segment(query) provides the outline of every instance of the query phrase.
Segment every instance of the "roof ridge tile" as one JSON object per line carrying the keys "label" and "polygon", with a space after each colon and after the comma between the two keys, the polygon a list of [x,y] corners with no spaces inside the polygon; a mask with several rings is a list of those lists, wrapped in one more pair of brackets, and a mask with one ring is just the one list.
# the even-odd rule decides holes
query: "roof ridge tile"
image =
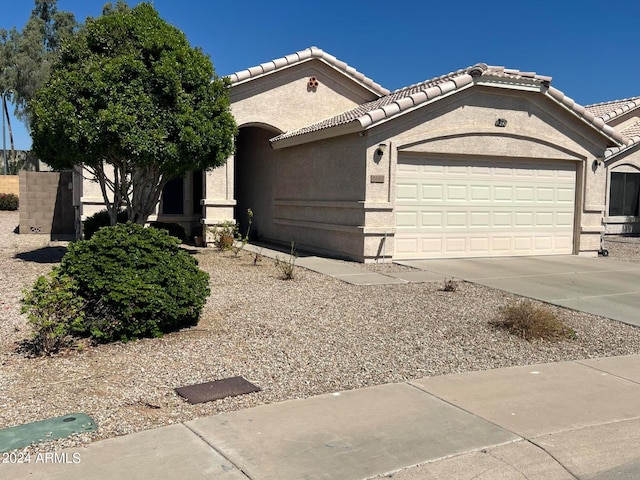
{"label": "roof ridge tile", "polygon": [[388,95],[390,91],[358,71],[353,67],[315,46],[296,52],[229,75],[226,77],[231,81],[232,85],[249,80],[256,77],[283,69],[313,58],[317,58],[323,60],[334,68],[351,77],[362,85],[380,96]]}

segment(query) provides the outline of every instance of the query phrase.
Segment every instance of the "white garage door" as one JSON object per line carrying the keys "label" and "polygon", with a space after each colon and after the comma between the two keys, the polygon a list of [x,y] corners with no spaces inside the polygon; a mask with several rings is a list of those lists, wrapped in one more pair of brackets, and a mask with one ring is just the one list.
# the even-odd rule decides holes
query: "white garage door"
{"label": "white garage door", "polygon": [[548,161],[439,160],[411,157],[399,157],[397,172],[395,259],[474,257],[561,254],[571,254],[573,250],[573,233],[576,175],[575,163],[570,162]]}

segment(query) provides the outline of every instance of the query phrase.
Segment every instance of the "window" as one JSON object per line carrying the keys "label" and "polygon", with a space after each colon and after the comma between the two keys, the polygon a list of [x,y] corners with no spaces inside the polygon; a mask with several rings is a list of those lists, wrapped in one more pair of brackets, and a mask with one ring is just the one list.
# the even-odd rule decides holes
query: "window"
{"label": "window", "polygon": [[182,177],[171,179],[164,187],[162,195],[162,214],[176,214],[180,215],[184,213],[184,182]]}
{"label": "window", "polygon": [[640,173],[625,173],[611,172],[610,197],[609,216],[639,216],[640,194]]}

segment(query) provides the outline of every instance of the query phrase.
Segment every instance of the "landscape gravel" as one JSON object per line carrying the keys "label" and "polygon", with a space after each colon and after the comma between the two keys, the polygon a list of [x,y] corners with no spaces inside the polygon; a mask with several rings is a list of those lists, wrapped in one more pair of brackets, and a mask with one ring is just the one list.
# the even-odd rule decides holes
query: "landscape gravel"
{"label": "landscape gravel", "polygon": [[[44,235],[17,235],[18,212],[0,212],[0,429],[75,412],[85,412],[99,424],[97,432],[27,447],[30,452],[50,451],[138,431],[273,402],[436,375],[547,362],[640,353],[640,329],[597,316],[554,307],[568,325],[577,331],[577,339],[558,342],[526,341],[489,326],[501,306],[517,302],[520,297],[462,281],[455,292],[442,292],[440,283],[369,286],[354,286],[298,267],[294,280],[281,280],[272,260],[264,257],[254,265],[254,256],[190,247],[202,268],[211,274],[211,294],[198,325],[160,338],[86,347],[48,357],[30,358],[16,348],[30,333],[25,316],[20,313],[21,292],[57,264],[64,253],[65,244],[52,242]],[[240,375],[262,388],[261,392],[191,406],[174,392],[173,388]],[[607,242],[611,259],[640,262],[640,243]],[[384,272],[399,266],[359,266]]]}

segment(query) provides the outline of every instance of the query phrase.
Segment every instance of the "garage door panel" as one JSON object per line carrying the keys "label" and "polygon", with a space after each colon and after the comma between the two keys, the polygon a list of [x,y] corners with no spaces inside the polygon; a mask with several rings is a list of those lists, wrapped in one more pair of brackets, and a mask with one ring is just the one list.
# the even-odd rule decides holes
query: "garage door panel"
{"label": "garage door panel", "polygon": [[534,199],[534,191],[533,187],[524,187],[520,186],[515,188],[515,201],[520,202],[532,202]]}
{"label": "garage door panel", "polygon": [[511,202],[513,199],[513,187],[509,186],[494,186],[493,189],[494,196],[494,200],[497,201]]}
{"label": "garage door panel", "polygon": [[418,185],[414,184],[398,183],[397,188],[397,199],[400,201],[409,201],[418,202]]}
{"label": "garage door panel", "polygon": [[556,217],[555,226],[568,228],[572,228],[573,224],[573,212],[557,212]]}
{"label": "garage door panel", "polygon": [[573,189],[565,188],[557,188],[557,202],[560,203],[570,204],[573,205],[575,201],[575,194]]}
{"label": "garage door panel", "polygon": [[420,216],[421,220],[420,227],[434,227],[440,229],[443,227],[443,212],[426,211],[422,211]]}
{"label": "garage door panel", "polygon": [[476,185],[472,185],[470,191],[470,199],[475,202],[476,201],[491,201],[491,188],[488,186]]}
{"label": "garage door panel", "polygon": [[439,202],[443,200],[444,195],[443,194],[443,186],[440,184],[423,184],[421,190],[422,194],[420,200],[430,200]]}
{"label": "garage door panel", "polygon": [[491,225],[491,211],[470,211],[470,227],[484,228],[488,225]]}
{"label": "garage door panel", "polygon": [[396,204],[397,229],[396,236],[396,258],[422,258],[551,254],[572,254],[575,192],[575,164],[568,162],[540,161],[515,161],[409,159],[411,169],[405,164],[406,159],[400,158],[398,166],[398,192]]}

